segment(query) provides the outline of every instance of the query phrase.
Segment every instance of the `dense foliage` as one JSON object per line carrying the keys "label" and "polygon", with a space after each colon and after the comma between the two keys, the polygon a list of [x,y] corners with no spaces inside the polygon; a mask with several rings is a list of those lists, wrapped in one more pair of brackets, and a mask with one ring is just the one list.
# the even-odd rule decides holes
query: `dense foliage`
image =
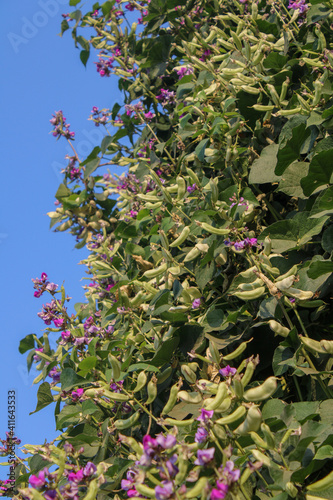
{"label": "dense foliage", "polygon": [[[52,295],[39,314],[46,326],[43,336],[29,335],[20,343],[20,353],[28,352],[28,367],[37,362],[39,384],[36,412],[55,401],[56,428],[63,433],[54,443],[26,447],[27,461],[17,460],[15,489],[3,482],[2,492],[18,499],[48,500],[109,498],[204,499],[333,499],[332,370],[333,172],[333,32],[331,2],[318,0],[287,2],[239,0],[155,0],[138,2],[117,0],[94,5],[88,13],[77,10],[63,17],[62,34],[70,28],[83,64],[97,48],[96,68],[101,78],[116,77],[125,102],[101,110],[93,108],[90,119],[106,130],[102,143],[83,160],[76,153],[74,136],[60,110],[51,119],[54,137],[67,139],[74,151],[56,195],[57,208],[48,214],[56,231],[68,230],[76,237],[78,249],[86,245],[91,253],[83,262],[90,278],[85,303],[75,304],[76,315],[67,312],[69,297],[43,274],[34,281],[35,297]],[[126,167],[120,177],[107,172],[107,165]],[[60,334],[56,348],[47,339],[52,331]],[[8,434],[3,454],[13,437]],[[69,1],[75,9],[79,0]]]}

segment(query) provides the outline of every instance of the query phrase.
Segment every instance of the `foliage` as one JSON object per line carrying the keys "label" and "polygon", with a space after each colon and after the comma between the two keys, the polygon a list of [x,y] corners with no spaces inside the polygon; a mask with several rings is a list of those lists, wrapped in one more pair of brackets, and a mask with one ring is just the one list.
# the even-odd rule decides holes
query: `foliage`
{"label": "foliage", "polygon": [[[332,22],[331,2],[266,2],[202,0],[122,2],[96,3],[87,14],[78,9],[64,17],[62,33],[70,29],[84,65],[93,49],[98,49],[97,71],[103,79],[116,74],[125,102],[103,110],[93,109],[90,119],[107,131],[102,143],[83,160],[75,153],[74,138],[60,111],[52,119],[55,137],[67,139],[74,151],[56,195],[58,207],[48,215],[57,231],[69,230],[76,237],[78,249],[86,245],[91,253],[83,262],[92,281],[86,288],[86,303],[75,305],[76,314],[68,314],[66,291],[49,282],[44,272],[34,283],[37,297],[50,292],[52,299],[39,314],[48,327],[42,337],[28,335],[20,344],[20,352],[28,352],[28,366],[37,361],[39,390],[36,412],[55,401],[56,428],[63,432],[55,443],[25,448],[34,456],[16,462],[16,499],[171,498],[300,499],[333,498],[332,451],[332,317],[331,313],[333,230]],[[104,167],[115,164],[128,170],[121,176],[110,175]],[[62,333],[54,349],[48,341],[49,331]],[[123,12],[137,9],[136,21],[131,26]],[[92,35],[88,41],[80,33],[83,28]]]}

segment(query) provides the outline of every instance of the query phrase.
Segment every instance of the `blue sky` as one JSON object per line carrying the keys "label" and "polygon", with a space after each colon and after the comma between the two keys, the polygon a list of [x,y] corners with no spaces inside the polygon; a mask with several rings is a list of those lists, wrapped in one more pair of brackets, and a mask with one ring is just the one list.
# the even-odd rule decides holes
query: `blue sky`
{"label": "blue sky", "polygon": [[[84,300],[81,278],[85,275],[85,269],[77,263],[87,255],[86,250],[74,249],[75,239],[67,233],[55,233],[49,230],[49,219],[45,213],[54,210],[54,195],[61,180],[60,169],[68,164],[63,158],[69,152],[67,143],[63,138],[57,141],[50,133],[52,127],[49,121],[54,112],[61,109],[76,134],[75,144],[80,155],[84,158],[102,138],[102,131],[87,120],[93,106],[111,108],[116,101],[122,103],[122,97],[117,88],[117,78],[100,78],[93,63],[98,57],[91,57],[86,70],[79,59],[79,50],[75,49],[70,30],[62,38],[56,35],[60,32],[61,14],[71,12],[67,0],[18,0],[2,4],[1,48],[2,52],[2,89],[1,93],[2,131],[0,136],[2,168],[2,191],[0,199],[0,224],[2,353],[0,395],[0,437],[4,438],[7,427],[7,390],[16,389],[16,433],[23,443],[40,444],[55,437],[53,407],[49,407],[33,415],[28,414],[35,409],[37,386],[31,386],[36,373],[27,374],[25,356],[17,352],[20,339],[31,333],[40,334],[44,324],[37,316],[48,297],[34,298],[32,280],[46,271],[50,280],[60,285],[64,283],[68,295],[73,297],[72,304]],[[115,170],[119,175],[124,170]],[[94,3],[87,2],[85,8]],[[1,478],[5,471],[0,471]]]}

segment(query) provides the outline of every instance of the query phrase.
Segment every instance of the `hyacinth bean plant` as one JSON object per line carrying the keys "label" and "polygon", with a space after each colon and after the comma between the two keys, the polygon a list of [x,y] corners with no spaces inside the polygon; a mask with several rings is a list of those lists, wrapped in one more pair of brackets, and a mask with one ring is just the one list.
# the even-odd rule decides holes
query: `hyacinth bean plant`
{"label": "hyacinth bean plant", "polygon": [[[117,0],[95,3],[70,0],[73,11],[63,15],[62,34],[70,29],[83,64],[94,57],[98,77],[117,82],[124,101],[103,109],[93,108],[89,117],[106,135],[85,159],[77,155],[74,135],[61,110],[51,118],[53,136],[69,143],[73,151],[56,195],[56,207],[49,215],[55,231],[69,231],[75,236],[77,248],[88,247],[90,256],[82,262],[89,276],[84,303],[74,304],[63,287],[51,282],[44,271],[33,283],[36,298],[43,304],[38,315],[46,326],[43,336],[27,335],[20,343],[20,353],[28,352],[28,368],[35,364],[40,372],[34,383],[39,384],[36,412],[54,403],[56,428],[61,434],[54,442],[20,448],[12,466],[17,480],[0,482],[0,494],[22,500],[168,499],[306,500],[333,499],[333,380],[332,256],[333,248],[333,13],[331,0],[266,0]],[[0,449],[5,457],[16,438],[9,432]],[[120,166],[119,176],[111,174],[107,166]],[[58,334],[57,344],[48,341],[50,332]]]}

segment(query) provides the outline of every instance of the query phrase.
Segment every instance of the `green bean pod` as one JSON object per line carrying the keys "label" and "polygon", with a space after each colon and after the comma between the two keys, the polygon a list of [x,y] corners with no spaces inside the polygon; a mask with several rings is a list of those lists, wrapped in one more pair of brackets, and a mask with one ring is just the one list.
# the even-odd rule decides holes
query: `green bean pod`
{"label": "green bean pod", "polygon": [[233,352],[223,356],[223,360],[225,361],[229,361],[234,359],[236,358],[243,353],[246,348],[247,344],[250,341],[244,341],[246,342],[242,342]]}
{"label": "green bean pod", "polygon": [[239,406],[235,411],[230,414],[215,421],[215,424],[222,425],[228,425],[237,421],[238,420],[242,417],[243,417],[246,412],[246,408],[243,406]]}
{"label": "green bean pod", "polygon": [[185,497],[186,499],[190,499],[198,497],[208,485],[208,478],[206,477],[201,477],[196,483],[194,487],[186,492]]}
{"label": "green bean pod", "polygon": [[226,397],[228,392],[226,383],[225,382],[221,382],[218,387],[216,395],[213,401],[209,404],[205,406],[205,409],[209,411],[217,409],[223,402]]}
{"label": "green bean pod", "polygon": [[242,382],[243,387],[245,388],[251,380],[254,373],[255,369],[259,362],[257,358],[253,358],[252,360],[251,358],[247,364],[244,374],[241,380]]}
{"label": "green bean pod", "polygon": [[248,411],[247,415],[243,423],[239,425],[235,431],[233,431],[237,434],[244,435],[248,434],[251,431],[257,431],[260,427],[262,416],[260,411],[257,406],[252,406]]}
{"label": "green bean pod", "polygon": [[113,355],[109,353],[108,356],[108,360],[111,366],[112,370],[112,377],[114,380],[118,380],[120,376],[121,372],[121,364],[118,360],[118,359],[113,356]]}
{"label": "green bean pod", "polygon": [[185,402],[193,404],[197,404],[201,403],[202,399],[202,396],[197,392],[188,392],[184,390],[178,392],[178,399],[180,399]]}
{"label": "green bean pod", "polygon": [[156,498],[155,490],[143,484],[137,483],[136,483],[135,487],[139,494],[143,495],[146,497],[152,498]]}
{"label": "green bean pod", "polygon": [[327,353],[332,354],[333,354],[333,341],[330,341],[322,339],[320,342],[320,344]]}
{"label": "green bean pod", "polygon": [[147,389],[148,398],[147,399],[145,404],[150,404],[156,399],[157,395],[157,380],[155,376],[153,375],[152,379],[148,382]]}
{"label": "green bean pod", "polygon": [[313,492],[320,492],[325,490],[333,486],[333,471],[326,476],[322,479],[312,484],[307,486],[307,490]]}
{"label": "green bean pod", "polygon": [[254,431],[250,431],[249,433],[253,442],[260,448],[266,449],[270,449],[270,447],[268,443],[263,439],[255,432]]}
{"label": "green bean pod", "polygon": [[149,279],[157,277],[164,273],[167,269],[168,267],[167,263],[163,263],[158,267],[144,272],[143,275],[144,276]]}
{"label": "green bean pod", "polygon": [[305,347],[305,348],[311,352],[314,352],[322,354],[326,353],[325,349],[323,348],[322,343],[310,338],[301,336],[299,337],[302,343]]}
{"label": "green bean pod", "polygon": [[267,424],[266,423],[262,423],[261,425],[261,429],[265,437],[265,439],[269,447],[269,449],[275,449],[275,440],[274,435]]}
{"label": "green bean pod", "polygon": [[249,390],[245,392],[244,397],[245,400],[253,402],[262,401],[267,399],[273,395],[277,388],[277,380],[275,376],[271,376],[262,384]]}
{"label": "green bean pod", "polygon": [[168,417],[168,418],[163,419],[163,423],[170,426],[183,427],[193,424],[195,420],[192,418],[193,419],[183,420],[179,420],[171,418]]}
{"label": "green bean pod", "polygon": [[178,176],[176,181],[177,183],[178,188],[177,193],[177,201],[179,201],[183,199],[186,193],[186,182],[184,178],[180,176]]}
{"label": "green bean pod", "polygon": [[176,247],[180,245],[186,240],[189,235],[191,231],[189,226],[185,226],[180,234],[170,245],[171,248]]}
{"label": "green bean pod", "polygon": [[115,421],[114,423],[115,427],[119,430],[123,430],[129,428],[135,424],[139,419],[141,414],[140,411],[138,411],[126,419],[120,419]]}
{"label": "green bean pod", "polygon": [[174,407],[177,402],[179,389],[179,383],[176,383],[171,387],[168,401],[167,402],[162,410],[161,415],[164,415],[169,413]]}
{"label": "green bean pod", "polygon": [[147,380],[147,376],[145,372],[143,371],[141,371],[138,376],[137,381],[136,387],[134,388],[133,393],[139,392],[141,390],[146,386]]}
{"label": "green bean pod", "polygon": [[195,246],[187,253],[185,257],[184,262],[189,262],[193,260],[199,256],[200,254],[201,256],[201,251]]}
{"label": "green bean pod", "polygon": [[203,222],[204,223],[200,223],[200,225],[202,228],[204,230],[212,234],[221,235],[225,236],[229,234],[230,233],[230,229],[220,228],[215,227],[207,223]]}
{"label": "green bean pod", "polygon": [[264,286],[262,286],[253,290],[247,291],[242,291],[234,292],[233,295],[245,301],[258,299],[260,297],[264,294],[266,290]]}
{"label": "green bean pod", "polygon": [[274,320],[269,320],[268,323],[271,330],[278,335],[280,335],[284,337],[286,337],[289,335],[290,331],[287,327],[282,326],[281,324]]}

